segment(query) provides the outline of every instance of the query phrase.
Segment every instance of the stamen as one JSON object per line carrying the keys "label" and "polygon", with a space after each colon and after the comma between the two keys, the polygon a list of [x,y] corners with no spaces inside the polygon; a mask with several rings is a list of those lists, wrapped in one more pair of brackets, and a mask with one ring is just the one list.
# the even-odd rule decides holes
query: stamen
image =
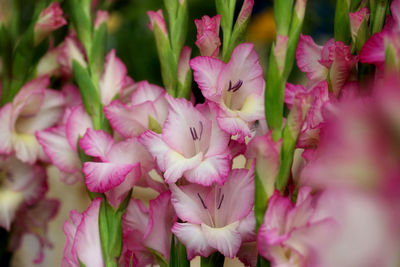
{"label": "stamen", "polygon": [[200,134],[199,139],[200,141],[202,136],[203,130],[203,125],[202,121],[199,121],[200,127]]}
{"label": "stamen", "polygon": [[206,206],[204,201],[198,192],[197,194],[205,210],[206,208],[207,210],[207,206]]}
{"label": "stamen", "polygon": [[243,84],[243,81],[242,80],[238,80],[238,82],[233,86],[232,87],[232,83],[233,82],[229,81],[229,85],[228,90],[229,91],[235,92],[240,89],[240,88]]}
{"label": "stamen", "polygon": [[195,140],[199,139],[197,135],[196,129],[193,127],[189,127],[192,137],[193,140]]}
{"label": "stamen", "polygon": [[219,210],[221,207],[222,203],[224,199],[224,194],[222,194],[222,197],[217,208]]}

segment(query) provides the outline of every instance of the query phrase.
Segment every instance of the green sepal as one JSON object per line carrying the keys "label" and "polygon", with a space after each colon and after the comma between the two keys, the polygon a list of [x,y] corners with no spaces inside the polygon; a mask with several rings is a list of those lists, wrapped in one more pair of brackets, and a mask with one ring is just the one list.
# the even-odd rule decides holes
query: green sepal
{"label": "green sepal", "polygon": [[86,51],[90,51],[91,47],[92,35],[92,25],[90,12],[91,0],[69,0],[69,8],[73,24],[76,30],[78,37],[84,46]]}
{"label": "green sepal", "polygon": [[221,15],[221,20],[220,24],[222,29],[223,34],[222,47],[222,57],[223,61],[227,62],[230,58],[229,47],[231,43],[231,39],[233,20],[234,13],[236,4],[236,0],[216,0],[216,5],[217,13]]}
{"label": "green sepal", "polygon": [[85,68],[76,61],[74,59],[73,64],[73,73],[80,90],[80,92],[84,106],[87,112],[91,118],[93,123],[94,129],[98,130],[101,129],[102,123],[102,116],[101,103],[99,93],[96,87],[93,83],[86,68]]}
{"label": "green sepal", "polygon": [[299,39],[300,37],[301,32],[304,19],[305,18],[299,18],[297,14],[294,9],[293,13],[293,17],[289,33],[289,37],[287,46],[287,50],[285,60],[285,65],[283,74],[283,78],[286,82],[292,70],[293,66],[295,62],[295,56]]}
{"label": "green sepal", "polygon": [[284,98],[285,81],[282,78],[274,52],[275,45],[272,45],[270,53],[267,76],[266,80],[265,101],[265,114],[267,121],[268,125],[272,131],[273,139],[275,142],[281,138],[281,129],[283,120]]}
{"label": "green sepal", "polygon": [[389,70],[395,72],[399,71],[400,69],[400,63],[394,47],[389,41],[386,45],[385,52],[385,70]]}
{"label": "green sepal", "polygon": [[114,267],[118,266],[118,258],[120,257],[122,249],[122,226],[121,222],[122,216],[125,212],[125,211],[130,199],[132,190],[131,190],[126,197],[119,207],[115,209],[109,204],[105,198],[102,200],[99,213],[99,225],[101,244],[104,258],[105,266],[108,267]]}
{"label": "green sepal", "polygon": [[350,22],[348,14],[349,14],[350,8],[350,1],[348,0],[337,0],[336,5],[334,21],[334,37],[336,41],[341,41],[347,44],[349,44],[351,40]]}
{"label": "green sepal", "polygon": [[368,20],[364,19],[364,20],[360,26],[359,31],[358,29],[357,35],[355,39],[353,44],[353,48],[354,48],[356,53],[359,54],[366,41],[369,39],[369,33]]}
{"label": "green sepal", "polygon": [[300,100],[296,99],[290,111],[283,131],[282,138],[282,145],[280,155],[280,166],[278,174],[276,181],[276,189],[283,192],[286,188],[290,174],[292,164],[294,156],[294,150],[295,150],[298,138],[308,110],[310,106],[311,98],[310,96],[305,99]]}
{"label": "green sepal", "polygon": [[254,210],[256,221],[256,227],[257,231],[261,224],[262,224],[264,217],[268,204],[268,196],[264,188],[264,186],[261,180],[260,181],[260,176],[256,170],[255,173],[255,195]]}
{"label": "green sepal", "polygon": [[246,32],[248,23],[250,19],[251,14],[243,21],[239,21],[239,19],[241,15],[241,13],[240,13],[235,23],[232,34],[231,39],[228,50],[226,53],[229,55],[231,55],[233,50],[238,44],[243,42],[245,39]]}
{"label": "green sepal", "polygon": [[92,80],[94,84],[98,84],[100,76],[103,70],[105,53],[106,53],[107,31],[107,27],[104,21],[98,28],[94,30],[93,38],[93,42],[91,47],[89,59],[89,65],[90,67]]}
{"label": "green sepal", "polygon": [[354,12],[358,10],[358,8],[359,10],[361,5],[362,7],[362,3],[360,3],[364,0],[351,0],[350,5],[350,12]]}
{"label": "green sepal", "polygon": [[171,239],[170,254],[170,261],[169,266],[172,267],[190,267],[190,262],[187,258],[186,250],[185,246],[181,243],[179,241],[173,234]]}
{"label": "green sepal", "polygon": [[279,1],[274,1],[274,20],[275,20],[277,36],[280,35],[287,36],[289,32],[291,23],[293,8],[293,0],[277,0]]}
{"label": "green sepal", "polygon": [[386,16],[389,11],[389,0],[370,0],[370,9],[371,13],[370,18],[370,25],[371,35],[374,35],[373,34],[381,31],[385,22]]}
{"label": "green sepal", "polygon": [[219,267],[224,265],[225,256],[220,253],[220,252],[216,252],[207,257],[208,258],[202,257],[201,258],[201,267]]}
{"label": "green sepal", "polygon": [[178,4],[176,15],[177,16],[173,19],[173,23],[170,23],[170,26],[169,30],[170,36],[171,48],[174,54],[174,56],[177,62],[178,62],[179,56],[182,49],[184,45],[186,39],[188,24],[188,20],[187,0],[185,0],[182,4]]}
{"label": "green sepal", "polygon": [[192,85],[192,73],[190,69],[189,69],[185,76],[185,80],[184,84],[178,81],[177,92],[177,97],[180,98],[185,98],[189,100],[190,98],[191,91]]}
{"label": "green sepal", "polygon": [[155,259],[160,267],[169,267],[169,265],[167,261],[162,255],[161,253],[155,250],[148,247],[147,248],[152,255]]}
{"label": "green sepal", "polygon": [[177,72],[177,61],[171,49],[170,42],[167,35],[166,37],[163,32],[157,24],[153,24],[153,31],[155,38],[158,55],[160,61],[161,69],[161,74],[164,85],[168,93],[172,96],[176,96]]}

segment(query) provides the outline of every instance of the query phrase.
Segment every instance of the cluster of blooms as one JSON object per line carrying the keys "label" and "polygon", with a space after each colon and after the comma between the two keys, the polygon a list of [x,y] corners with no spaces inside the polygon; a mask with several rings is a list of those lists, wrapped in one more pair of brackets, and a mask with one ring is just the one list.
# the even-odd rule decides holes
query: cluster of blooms
{"label": "cluster of blooms", "polygon": [[[117,211],[128,201],[121,222],[122,228],[121,253],[117,263],[123,266],[145,266],[169,261],[175,236],[185,247],[189,261],[196,256],[207,257],[217,252],[228,258],[238,257],[246,266],[256,266],[258,254],[275,266],[395,266],[399,263],[400,235],[398,228],[400,220],[400,159],[398,146],[400,139],[400,79],[393,73],[399,71],[397,61],[388,67],[387,54],[391,48],[398,57],[400,32],[400,0],[394,0],[384,29],[370,38],[356,56],[350,45],[331,39],[323,46],[316,45],[310,36],[301,35],[296,52],[297,66],[308,77],[306,86],[286,83],[284,101],[291,115],[290,127],[299,129],[295,158],[288,186],[282,193],[274,188],[279,171],[284,141],[275,139],[266,124],[264,109],[265,82],[257,54],[252,43],[243,43],[235,46],[228,62],[220,60],[220,15],[195,20],[197,28],[197,45],[201,55],[190,59],[181,55],[178,65],[182,71],[191,70],[195,81],[205,99],[204,103],[171,96],[162,88],[144,81],[137,82],[128,76],[127,68],[112,49],[108,54],[98,80],[100,105],[108,126],[100,129],[93,121],[79,88],[72,83],[76,64],[85,67],[90,65],[85,45],[72,30],[60,45],[49,50],[37,65],[36,78],[25,84],[11,101],[0,108],[0,226],[11,232],[10,247],[16,249],[25,233],[36,234],[42,248],[51,245],[46,237],[46,224],[57,213],[58,201],[44,197],[47,190],[45,165],[51,164],[58,168],[61,180],[67,184],[84,183],[93,198],[89,207],[82,214],[73,209],[63,228],[66,237],[62,266],[105,266],[106,255],[99,222],[104,201]],[[41,13],[35,27],[35,43],[39,43],[52,31],[66,24],[59,6],[55,3]],[[269,200],[263,220],[256,231],[255,194],[261,187]],[[369,22],[369,10],[364,7],[349,15],[352,35],[355,40],[361,24]],[[359,63],[375,64],[377,70],[371,86],[357,79]],[[135,186],[150,188],[159,193],[148,205],[130,194]],[[149,13],[151,30],[160,29],[168,38],[168,30],[161,11]],[[238,21],[243,21],[251,12],[254,2],[245,0]],[[50,77],[62,77],[62,90],[49,89]],[[100,11],[93,25],[98,29],[107,19],[107,13]],[[247,161],[241,168],[233,167],[233,161],[239,155]],[[44,257],[41,248],[34,262],[39,263]]]}

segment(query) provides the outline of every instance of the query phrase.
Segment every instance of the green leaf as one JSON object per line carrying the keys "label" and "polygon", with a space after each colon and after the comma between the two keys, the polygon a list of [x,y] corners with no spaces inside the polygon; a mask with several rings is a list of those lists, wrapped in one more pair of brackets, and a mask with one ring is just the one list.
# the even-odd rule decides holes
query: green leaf
{"label": "green leaf", "polygon": [[371,23],[370,21],[371,27],[371,35],[374,35],[373,34],[381,31],[383,27],[386,17],[386,16],[389,11],[389,0],[372,0],[369,2],[372,2],[371,7]]}
{"label": "green leaf", "polygon": [[216,252],[207,257],[208,258],[201,257],[201,267],[220,267],[224,265],[225,256],[218,252]]}

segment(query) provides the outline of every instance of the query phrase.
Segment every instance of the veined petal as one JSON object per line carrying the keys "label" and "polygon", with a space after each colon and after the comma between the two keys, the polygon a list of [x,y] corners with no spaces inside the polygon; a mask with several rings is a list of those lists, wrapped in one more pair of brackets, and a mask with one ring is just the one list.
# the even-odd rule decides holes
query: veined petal
{"label": "veined petal", "polygon": [[0,110],[0,153],[3,154],[7,154],[11,153],[12,149],[11,139],[12,131],[12,104],[11,103],[4,105]]}
{"label": "veined petal", "polygon": [[225,115],[222,111],[217,119],[217,120],[219,127],[225,131],[226,132],[234,136],[237,135],[238,139],[238,141],[242,143],[246,140],[243,139],[247,136],[247,137],[251,137],[251,131],[249,125],[245,121],[238,117],[233,117]]}
{"label": "veined petal", "polygon": [[66,220],[63,226],[63,231],[65,235],[66,239],[64,247],[63,256],[61,266],[63,267],[67,267],[74,266],[78,260],[77,259],[76,255],[76,251],[73,251],[73,244],[76,231],[83,218],[83,215],[75,210],[70,211],[70,217]]}
{"label": "veined petal", "polygon": [[76,153],[70,146],[66,138],[65,131],[65,126],[58,126],[42,131],[36,132],[36,138],[46,154],[50,159],[55,166],[61,170],[67,173],[72,173],[81,169],[81,163]]}
{"label": "veined petal", "polygon": [[[239,45],[233,50],[231,58],[221,73],[218,79],[218,85],[223,91],[224,103],[230,110],[241,110],[244,104],[246,97],[253,93],[261,98],[265,88],[265,82],[263,78],[263,74],[262,69],[259,63],[259,58],[254,49],[254,45],[250,43],[244,43]],[[234,85],[240,82],[241,80],[240,87],[236,90],[228,92],[229,84]],[[230,101],[226,101],[229,94],[231,94]]]}
{"label": "veined petal", "polygon": [[306,35],[301,35],[298,46],[296,52],[297,65],[302,72],[305,72],[309,80],[314,81],[320,81],[325,79],[328,73],[328,69],[319,63],[320,58],[321,60],[322,47],[315,44],[315,43],[311,37]]}
{"label": "veined petal", "polygon": [[155,116],[156,112],[151,102],[148,101],[138,105],[129,107],[120,102],[121,101],[116,100],[104,108],[104,112],[112,127],[125,138],[130,137],[137,136],[147,130],[148,125],[149,115]]}
{"label": "veined petal", "polygon": [[205,97],[215,102],[218,102],[222,95],[222,88],[218,88],[218,78],[220,73],[225,66],[225,63],[221,60],[210,57],[203,56],[199,56],[189,61],[190,66],[193,70],[194,79],[198,85],[202,92]]}
{"label": "veined petal", "polygon": [[174,184],[170,184],[170,189],[172,193],[171,198],[171,202],[174,208],[177,215],[181,220],[186,221],[192,223],[199,224],[203,223],[212,224],[208,212],[209,212],[203,205],[205,198],[208,194],[208,188],[193,184],[188,185],[179,187]]}
{"label": "veined petal", "polygon": [[142,81],[135,84],[137,85],[137,89],[132,93],[131,100],[131,105],[135,105],[143,103],[147,101],[155,101],[159,96],[165,92],[165,91],[162,87],[152,84],[151,84],[146,81]]}
{"label": "veined petal", "polygon": [[167,168],[166,161],[166,157],[167,153],[171,153],[172,149],[163,141],[160,135],[155,133],[151,131],[146,131],[139,137],[139,141],[146,147],[153,157],[157,163],[158,166],[161,171],[165,172],[166,168]]}
{"label": "veined petal", "polygon": [[227,179],[226,183],[221,188],[224,195],[224,200],[220,206],[218,213],[218,217],[220,222],[218,225],[227,225],[240,220],[248,216],[251,211],[253,207],[254,201],[254,170],[252,169],[249,170],[245,169],[233,169]]}
{"label": "veined petal", "polygon": [[145,236],[144,241],[146,246],[155,250],[161,253],[165,259],[169,260],[171,239],[172,238],[171,227],[172,227],[176,217],[172,206],[170,201],[171,193],[169,192],[164,192],[159,195],[156,199],[150,200],[149,207],[150,205],[149,214],[149,224]]}
{"label": "veined petal", "polygon": [[116,187],[112,188],[106,192],[104,193],[107,197],[108,202],[114,207],[117,208],[127,195],[127,194],[141,177],[141,172],[140,163],[136,163],[129,174],[126,177],[121,184],[117,185]]}
{"label": "veined petal", "polygon": [[85,175],[85,183],[90,191],[95,192],[103,193],[117,186],[123,182],[127,176],[132,170],[136,165],[134,164],[122,164],[106,162],[85,162],[83,165],[83,171]]}
{"label": "veined petal", "polygon": [[77,228],[74,243],[72,248],[76,251],[77,257],[85,266],[90,267],[100,267],[104,266],[103,256],[100,237],[98,220],[101,201],[101,198],[96,198],[98,199],[93,200],[91,204],[87,210],[83,213],[83,217],[81,222]]}
{"label": "veined petal", "polygon": [[138,230],[142,235],[143,237],[145,233],[146,233],[148,224],[149,216],[149,211],[143,204],[140,200],[132,198],[129,203],[125,214],[123,215],[122,222],[123,228],[125,232],[127,230],[125,229]]}
{"label": "veined petal", "polygon": [[175,223],[171,230],[185,246],[187,250],[188,259],[190,260],[194,258],[195,256],[199,255],[204,257],[208,257],[211,253],[215,251],[214,247],[209,246],[206,238],[200,225],[189,223]]}
{"label": "veined petal", "polygon": [[206,158],[196,167],[187,171],[185,171],[184,175],[186,179],[190,182],[201,185],[206,186],[210,186],[215,182],[221,185],[225,182],[227,176],[231,168],[231,163],[230,158],[229,151],[226,151],[227,153],[216,155]]}
{"label": "veined petal", "polygon": [[90,128],[88,128],[84,136],[79,140],[79,144],[83,151],[88,155],[95,157],[99,157],[103,159],[107,156],[106,155],[111,148],[113,144],[113,140],[111,136],[107,133],[105,131],[99,130],[94,130]]}
{"label": "veined petal", "polygon": [[[164,141],[172,148],[187,158],[193,157],[196,153],[201,152],[205,153],[208,149],[211,132],[211,122],[206,118],[194,107],[192,103],[184,99],[176,99],[166,95],[169,106],[169,111],[167,119],[164,124],[162,135]],[[199,147],[199,151],[196,151],[195,142],[198,142]]]}
{"label": "veined petal", "polygon": [[88,128],[92,128],[92,124],[91,120],[89,116],[85,111],[83,106],[79,105],[72,110],[66,124],[66,133],[67,139],[71,147],[74,151],[77,151],[78,138],[83,136]]}
{"label": "veined petal", "polygon": [[238,221],[232,223],[221,228],[214,228],[209,226],[205,224],[201,224],[201,228],[206,239],[208,244],[212,247],[216,249],[220,252],[226,257],[232,258],[235,257],[241,245],[241,235],[237,230],[239,223]]}
{"label": "veined petal", "polygon": [[99,84],[100,88],[101,100],[104,105],[108,105],[117,94],[122,91],[122,90],[125,85],[125,81],[127,73],[127,70],[124,64],[120,59],[116,57],[115,48],[108,53],[106,57],[104,66],[104,70],[100,79]]}
{"label": "veined petal", "polygon": [[166,170],[164,174],[165,181],[168,183],[175,183],[178,179],[182,177],[186,171],[193,169],[199,165],[202,161],[204,155],[200,152],[191,158],[186,158],[178,152],[174,151],[169,151],[165,156]]}

